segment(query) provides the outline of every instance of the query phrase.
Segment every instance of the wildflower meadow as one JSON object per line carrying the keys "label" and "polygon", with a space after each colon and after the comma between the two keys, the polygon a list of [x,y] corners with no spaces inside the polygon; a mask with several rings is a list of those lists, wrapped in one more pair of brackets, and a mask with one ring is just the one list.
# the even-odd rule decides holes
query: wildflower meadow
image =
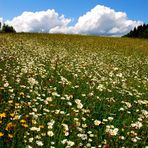
{"label": "wildflower meadow", "polygon": [[121,148],[138,147],[148,148],[148,41],[143,39],[135,39],[108,37],[85,36],[75,35],[23,33],[15,34],[1,34],[0,35],[0,148],[72,148],[108,148],[123,147]]}

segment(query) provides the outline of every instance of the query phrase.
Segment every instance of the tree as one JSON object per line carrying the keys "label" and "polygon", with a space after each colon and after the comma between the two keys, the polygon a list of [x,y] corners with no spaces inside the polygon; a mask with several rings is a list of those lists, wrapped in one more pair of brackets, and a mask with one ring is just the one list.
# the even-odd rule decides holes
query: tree
{"label": "tree", "polygon": [[2,27],[1,32],[6,33],[15,33],[16,32],[14,28],[11,26],[4,24]]}
{"label": "tree", "polygon": [[148,24],[144,24],[142,25],[141,25],[137,27],[136,27],[127,34],[122,37],[126,37],[139,38],[148,38]]}

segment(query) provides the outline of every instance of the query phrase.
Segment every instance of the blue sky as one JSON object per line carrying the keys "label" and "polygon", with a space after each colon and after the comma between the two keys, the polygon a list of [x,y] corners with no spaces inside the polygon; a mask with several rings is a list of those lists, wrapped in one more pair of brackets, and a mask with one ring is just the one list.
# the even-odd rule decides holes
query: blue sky
{"label": "blue sky", "polygon": [[[9,24],[15,27],[18,32],[24,31],[29,32],[41,32],[41,31],[53,33],[57,32],[66,33],[94,34],[117,35],[121,35],[126,33],[135,27],[142,23],[148,23],[148,16],[147,18],[148,10],[147,8],[148,4],[148,0],[127,0],[129,1],[123,0],[0,0],[0,21],[1,18]],[[32,14],[27,14],[23,15],[23,12],[32,12]],[[39,12],[38,16],[33,12]],[[60,17],[63,13],[64,17],[61,19]],[[47,11],[52,9],[56,12]],[[40,11],[46,11],[44,14]],[[117,12],[123,12],[120,14]],[[57,12],[58,16],[55,16]],[[27,19],[31,21],[29,23]],[[46,20],[44,19],[48,19],[48,23]],[[109,24],[109,28],[107,25],[105,24]],[[17,17],[17,19],[13,18]],[[99,32],[95,32],[99,30]],[[99,12],[102,11],[102,13]],[[87,13],[90,12],[90,14]],[[87,24],[87,26],[84,25]]]}
{"label": "blue sky", "polygon": [[2,17],[6,20],[7,19],[11,19],[16,16],[20,15],[23,11],[37,11],[41,10],[54,9],[60,14],[64,14],[66,17],[70,17],[76,19],[81,15],[82,15],[89,10],[98,4],[104,5],[108,7],[110,7],[116,10],[117,11],[121,11],[126,12],[129,18],[135,20],[140,20],[146,23],[148,23],[148,0],[101,0],[0,0],[0,17]]}

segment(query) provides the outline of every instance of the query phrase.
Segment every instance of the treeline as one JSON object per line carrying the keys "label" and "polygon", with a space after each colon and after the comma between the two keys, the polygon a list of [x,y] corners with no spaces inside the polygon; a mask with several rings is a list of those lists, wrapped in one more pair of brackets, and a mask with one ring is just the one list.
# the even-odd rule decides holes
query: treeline
{"label": "treeline", "polygon": [[142,24],[144,25],[139,25],[141,26],[136,27],[131,31],[127,34],[122,37],[126,37],[139,38],[148,38],[148,24]]}
{"label": "treeline", "polygon": [[2,25],[0,21],[0,33],[15,33],[16,32],[14,28],[11,26],[4,24]]}

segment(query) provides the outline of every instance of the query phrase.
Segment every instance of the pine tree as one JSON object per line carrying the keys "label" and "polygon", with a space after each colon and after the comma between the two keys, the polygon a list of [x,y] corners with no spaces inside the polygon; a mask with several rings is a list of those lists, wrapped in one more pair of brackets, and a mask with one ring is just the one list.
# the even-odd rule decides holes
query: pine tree
{"label": "pine tree", "polygon": [[127,34],[122,37],[126,37],[139,38],[148,38],[148,24],[144,24],[142,25],[141,25],[137,27],[136,27]]}

